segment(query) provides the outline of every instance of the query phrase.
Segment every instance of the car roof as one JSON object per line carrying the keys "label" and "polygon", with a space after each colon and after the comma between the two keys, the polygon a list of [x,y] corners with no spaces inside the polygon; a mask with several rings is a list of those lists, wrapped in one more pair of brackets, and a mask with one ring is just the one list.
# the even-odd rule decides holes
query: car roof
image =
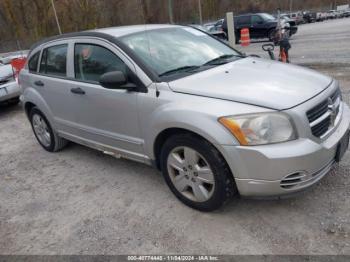
{"label": "car roof", "polygon": [[[31,52],[37,48],[50,42],[68,39],[72,38],[85,37],[91,37],[104,39],[116,45],[120,48],[136,62],[153,81],[158,81],[159,79],[157,75],[141,60],[136,56],[121,42],[119,38],[124,36],[146,31],[167,28],[179,28],[184,26],[179,25],[161,24],[146,24],[142,25],[136,25],[128,26],[112,27],[72,33],[68,33],[47,38],[40,41],[34,44],[31,48]],[[31,55],[30,53],[29,59]]]}
{"label": "car roof", "polygon": [[112,27],[90,30],[63,34],[50,37],[43,39],[37,42],[31,46],[30,51],[40,46],[49,42],[54,41],[76,37],[96,37],[108,40],[109,41],[114,42],[118,40],[118,38],[124,36],[140,32],[158,29],[182,27],[181,25],[161,24],[146,24],[142,25],[136,25],[126,26]]}
{"label": "car roof", "polygon": [[261,12],[257,13],[246,13],[240,14],[234,17],[250,16],[255,15],[260,15],[267,14],[271,15],[268,13],[264,12]]}
{"label": "car roof", "polygon": [[137,25],[125,26],[113,27],[98,29],[88,31],[91,32],[99,32],[103,33],[108,34],[114,37],[120,37],[144,31],[147,31],[157,29],[168,28],[181,27],[180,25],[162,24],[145,24],[143,25]]}

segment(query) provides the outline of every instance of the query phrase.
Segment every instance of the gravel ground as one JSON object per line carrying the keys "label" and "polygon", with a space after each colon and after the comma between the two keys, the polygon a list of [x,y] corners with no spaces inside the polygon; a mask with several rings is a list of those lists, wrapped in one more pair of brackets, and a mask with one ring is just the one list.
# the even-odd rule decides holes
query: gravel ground
{"label": "gravel ground", "polygon": [[[94,150],[74,144],[62,151],[54,154],[44,151],[36,141],[25,116],[20,106],[0,107],[0,254],[154,254],[158,253],[215,254],[350,254],[350,152],[348,151],[343,161],[337,166],[317,185],[296,198],[276,201],[246,200],[240,199],[232,201],[218,211],[211,213],[201,213],[186,207],[177,200],[168,189],[159,173],[150,167],[126,160],[118,160]],[[322,61],[307,60],[311,66],[335,77],[341,82],[346,99],[349,99],[350,83],[349,67],[343,66],[344,62],[350,62],[349,51],[347,61],[342,61],[343,56],[330,64],[327,57],[318,56]],[[302,41],[302,33],[312,27],[333,26],[344,25],[350,21],[344,20],[302,26],[294,41]],[[328,51],[338,55],[338,50],[330,47]]]}

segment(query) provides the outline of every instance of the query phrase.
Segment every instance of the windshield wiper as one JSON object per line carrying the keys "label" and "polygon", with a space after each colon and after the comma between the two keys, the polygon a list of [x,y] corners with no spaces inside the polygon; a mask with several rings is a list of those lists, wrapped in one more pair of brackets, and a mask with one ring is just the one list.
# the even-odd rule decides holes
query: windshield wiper
{"label": "windshield wiper", "polygon": [[188,72],[192,70],[194,70],[200,68],[200,66],[196,66],[194,65],[192,66],[184,66],[177,68],[161,73],[159,76],[160,77],[173,74],[175,73],[184,72]]}
{"label": "windshield wiper", "polygon": [[185,72],[190,72],[200,68],[208,66],[212,66],[224,64],[233,61],[229,59],[234,57],[237,58],[241,58],[245,57],[241,55],[237,55],[229,54],[231,55],[226,54],[213,59],[207,62],[200,66],[195,65],[189,66],[184,66],[169,70],[158,75],[160,77],[173,74]]}
{"label": "windshield wiper", "polygon": [[204,64],[203,65],[203,66],[210,65],[219,65],[224,64],[230,62],[230,60],[228,59],[235,57],[243,58],[243,56],[230,54],[231,55],[226,54],[224,55],[222,55],[209,61]]}

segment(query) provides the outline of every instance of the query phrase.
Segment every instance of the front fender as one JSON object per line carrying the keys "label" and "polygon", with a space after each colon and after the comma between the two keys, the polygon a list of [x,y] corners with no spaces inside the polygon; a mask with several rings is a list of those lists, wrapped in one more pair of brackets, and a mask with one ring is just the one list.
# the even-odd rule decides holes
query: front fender
{"label": "front fender", "polygon": [[190,108],[184,104],[180,105],[175,103],[171,105],[167,104],[157,109],[150,117],[150,121],[146,121],[144,125],[145,151],[146,155],[150,156],[151,159],[155,159],[154,144],[158,135],[165,130],[172,128],[176,128],[188,130],[201,136],[217,147],[221,147],[221,145],[238,145],[239,143],[229,131],[219,123],[217,117],[214,115],[197,111],[195,107]]}

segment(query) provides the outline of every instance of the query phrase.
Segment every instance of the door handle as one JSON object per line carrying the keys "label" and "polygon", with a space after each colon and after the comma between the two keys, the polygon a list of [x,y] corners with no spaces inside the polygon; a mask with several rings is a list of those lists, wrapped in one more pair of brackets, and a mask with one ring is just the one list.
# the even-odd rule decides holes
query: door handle
{"label": "door handle", "polygon": [[84,95],[85,93],[85,91],[79,87],[75,87],[77,88],[73,88],[72,87],[71,92],[75,94]]}
{"label": "door handle", "polygon": [[42,81],[38,80],[39,81],[35,81],[34,84],[37,86],[44,86],[44,83]]}

